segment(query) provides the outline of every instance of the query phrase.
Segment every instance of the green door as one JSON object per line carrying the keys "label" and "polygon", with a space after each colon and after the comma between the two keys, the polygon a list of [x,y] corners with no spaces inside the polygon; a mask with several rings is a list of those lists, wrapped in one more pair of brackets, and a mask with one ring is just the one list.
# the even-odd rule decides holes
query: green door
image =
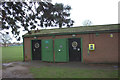
{"label": "green door", "polygon": [[42,61],[46,61],[53,62],[53,40],[51,39],[47,40],[42,40]]}
{"label": "green door", "polygon": [[55,57],[55,62],[68,62],[69,58],[68,60],[69,56],[68,58],[68,52],[67,39],[55,39],[54,43],[55,41],[54,45]]}

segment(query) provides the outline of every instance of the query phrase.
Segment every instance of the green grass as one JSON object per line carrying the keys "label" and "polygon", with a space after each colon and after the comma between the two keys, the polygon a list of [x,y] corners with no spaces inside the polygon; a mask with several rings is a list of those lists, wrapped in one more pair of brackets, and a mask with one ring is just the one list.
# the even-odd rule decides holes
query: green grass
{"label": "green grass", "polygon": [[22,61],[23,59],[23,46],[14,46],[10,47],[2,47],[2,62],[4,63],[18,61]]}
{"label": "green grass", "polygon": [[30,67],[30,72],[32,72],[34,77],[37,78],[118,78],[118,71],[116,70],[96,70],[94,69],[90,70],[92,69],[87,69],[73,68],[66,68],[52,67],[42,67],[38,68],[32,67],[31,69]]}

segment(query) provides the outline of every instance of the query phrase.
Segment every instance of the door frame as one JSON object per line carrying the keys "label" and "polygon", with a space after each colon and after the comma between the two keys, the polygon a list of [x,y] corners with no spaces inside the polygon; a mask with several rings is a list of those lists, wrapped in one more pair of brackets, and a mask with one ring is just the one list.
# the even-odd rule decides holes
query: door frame
{"label": "door frame", "polygon": [[[66,38],[67,39],[67,46],[68,48],[67,49],[68,56],[69,56],[69,44],[68,43],[69,42],[69,39],[77,38],[77,39],[80,39],[81,45],[80,46],[81,47],[81,61],[80,62],[83,62],[83,42],[81,37],[78,37],[78,38],[77,37],[73,37],[73,38]],[[41,39],[33,39],[31,40],[31,61],[32,61],[32,42],[33,40],[40,40],[43,41]],[[69,57],[68,57],[68,61],[69,61]],[[53,56],[54,56],[54,53],[53,53]],[[54,58],[53,58],[53,61],[54,61]],[[64,37],[63,39],[65,39]],[[54,43],[53,46],[54,46]],[[42,56],[42,54],[41,55]],[[53,49],[54,49],[54,48]],[[54,50],[53,50],[54,51]]]}
{"label": "door frame", "polygon": [[[71,37],[73,38],[68,38],[68,43],[69,41],[69,39],[76,39],[74,38],[79,39],[80,39],[80,43],[81,51],[81,61],[79,62],[83,62],[83,47],[82,38],[80,37]],[[68,53],[69,51],[69,42],[68,44]],[[70,60],[69,59],[69,61],[70,61]]]}
{"label": "door frame", "polygon": [[[32,39],[31,42],[31,62],[33,60],[32,55],[32,41],[37,40],[42,40],[40,39]],[[42,54],[41,55],[42,57]]]}

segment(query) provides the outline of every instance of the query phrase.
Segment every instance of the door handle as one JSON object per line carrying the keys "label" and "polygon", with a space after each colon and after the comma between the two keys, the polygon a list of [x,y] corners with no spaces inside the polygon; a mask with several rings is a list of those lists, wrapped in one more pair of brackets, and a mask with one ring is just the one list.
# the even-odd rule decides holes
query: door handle
{"label": "door handle", "polygon": [[34,51],[36,50],[34,49],[33,49]]}
{"label": "door handle", "polygon": [[76,49],[79,51],[80,51],[80,48]]}
{"label": "door handle", "polygon": [[62,49],[58,49],[59,53],[61,50]]}

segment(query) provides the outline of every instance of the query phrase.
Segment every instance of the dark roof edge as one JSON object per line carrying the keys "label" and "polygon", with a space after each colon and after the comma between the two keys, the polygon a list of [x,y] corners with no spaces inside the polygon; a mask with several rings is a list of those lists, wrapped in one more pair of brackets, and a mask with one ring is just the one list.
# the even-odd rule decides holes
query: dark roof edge
{"label": "dark roof edge", "polygon": [[[88,26],[87,27],[91,27],[104,26],[109,26],[116,25],[120,26],[120,24],[106,24],[102,25],[90,25]],[[52,30],[61,29],[66,29],[67,27],[63,28],[57,28],[49,29],[47,30]],[[82,27],[86,27],[86,26],[73,26],[74,27],[69,27],[71,28]],[[47,29],[40,29],[42,30],[46,30]],[[34,29],[33,31],[35,31]]]}
{"label": "dark roof edge", "polygon": [[108,30],[96,31],[91,31],[79,32],[71,32],[67,33],[69,32],[65,33],[57,33],[47,34],[43,34],[31,35],[25,35],[21,36],[24,38],[25,37],[37,37],[50,36],[54,36],[61,35],[65,35],[78,34],[86,34],[97,33],[101,33],[114,32],[120,32],[120,29],[116,29],[114,30]]}

